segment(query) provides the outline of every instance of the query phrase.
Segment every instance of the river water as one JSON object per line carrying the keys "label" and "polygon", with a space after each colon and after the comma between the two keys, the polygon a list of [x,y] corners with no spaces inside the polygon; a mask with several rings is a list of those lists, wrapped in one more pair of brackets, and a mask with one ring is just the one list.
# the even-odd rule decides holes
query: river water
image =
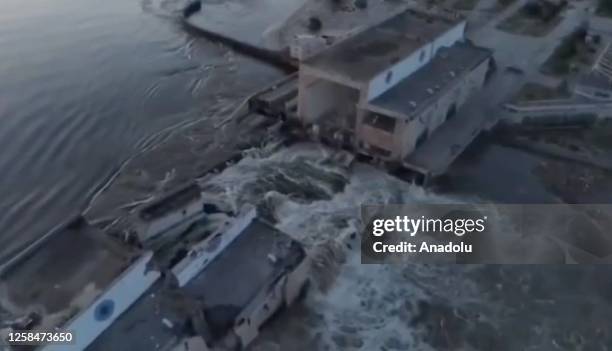
{"label": "river water", "polygon": [[[350,172],[326,161],[326,150],[318,149],[247,158],[212,180],[207,191],[223,196],[234,205],[258,203],[281,229],[303,241],[313,254],[318,268],[314,273],[315,288],[304,303],[305,310],[285,315],[254,344],[254,350],[345,350],[464,349],[468,350],[567,349],[607,350],[612,341],[609,331],[612,295],[608,267],[496,266],[456,267],[359,265],[358,243],[352,241],[359,203],[384,203],[479,202],[485,199],[503,202],[553,202],[549,195],[530,170],[541,160],[506,148],[486,145],[460,161],[443,196],[407,184],[362,164]],[[97,187],[130,156],[164,138],[164,131],[201,118],[213,118],[254,88],[270,70],[235,56],[224,48],[188,34],[177,20],[181,2],[128,0],[34,0],[30,1],[4,0],[0,3],[0,145],[4,146],[0,158],[0,258],[32,240],[70,214],[82,210]]]}
{"label": "river water", "polygon": [[118,168],[122,161],[160,138],[160,133],[174,127],[212,114],[224,105],[232,104],[248,90],[219,94],[219,84],[228,81],[239,83],[237,77],[258,73],[259,65],[237,57],[223,47],[188,33],[178,20],[183,0],[36,0],[25,2],[17,0],[3,0],[0,4],[0,143],[3,149],[0,155],[0,257],[37,237],[69,215],[81,211],[98,185]]}

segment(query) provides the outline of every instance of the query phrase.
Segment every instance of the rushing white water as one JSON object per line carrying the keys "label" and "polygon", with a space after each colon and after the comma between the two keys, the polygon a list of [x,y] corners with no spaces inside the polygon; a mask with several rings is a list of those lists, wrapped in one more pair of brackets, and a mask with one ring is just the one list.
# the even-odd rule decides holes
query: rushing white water
{"label": "rushing white water", "polygon": [[[406,325],[411,318],[412,302],[425,298],[427,289],[408,283],[417,276],[434,276],[433,268],[415,266],[408,271],[400,266],[361,265],[359,251],[359,213],[361,204],[416,203],[447,203],[459,200],[426,193],[422,188],[405,183],[371,166],[356,163],[350,171],[331,161],[338,155],[317,145],[303,144],[270,155],[261,154],[248,157],[207,182],[205,186],[213,193],[224,198],[236,209],[246,203],[256,204],[275,219],[277,227],[305,244],[314,260],[313,273],[314,286],[306,303],[310,311],[322,311],[322,316],[309,328],[310,338],[317,338],[316,347],[322,349],[324,344],[340,349],[352,347],[373,351],[386,342],[396,346],[414,344],[415,339],[407,330]],[[259,346],[263,350],[272,346],[262,340]],[[281,342],[275,345],[285,349],[291,345]]]}
{"label": "rushing white water", "polygon": [[[267,149],[253,151],[243,160],[203,183],[210,196],[220,197],[236,210],[245,204],[257,204],[261,215],[275,222],[277,227],[304,243],[313,259],[312,286],[304,302],[270,323],[251,348],[258,351],[285,350],[547,350],[557,349],[579,350],[612,344],[611,336],[601,333],[600,327],[607,324],[605,315],[611,311],[612,289],[601,287],[601,282],[609,273],[605,267],[526,265],[452,265],[398,264],[376,265],[360,264],[359,209],[361,204],[480,203],[478,198],[457,198],[433,194],[397,179],[373,167],[356,163],[349,169],[343,166],[342,155],[312,144],[302,144],[281,150]],[[583,324],[575,325],[575,315],[584,316]],[[588,308],[592,313],[586,315],[578,310]],[[587,306],[600,306],[596,311]]]}

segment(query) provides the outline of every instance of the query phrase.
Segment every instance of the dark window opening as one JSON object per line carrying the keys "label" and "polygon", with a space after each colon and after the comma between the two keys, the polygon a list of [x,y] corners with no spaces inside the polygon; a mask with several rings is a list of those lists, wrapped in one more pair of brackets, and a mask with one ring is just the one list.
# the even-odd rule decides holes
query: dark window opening
{"label": "dark window opening", "polygon": [[385,79],[386,83],[390,83],[391,80],[393,75],[392,71],[389,71],[386,76]]}
{"label": "dark window opening", "polygon": [[426,130],[421,133],[421,134],[417,139],[415,145],[415,149],[419,148],[427,139],[428,137],[428,131]]}
{"label": "dark window opening", "polygon": [[391,133],[395,130],[396,119],[382,115],[376,114],[368,114],[364,119],[364,123],[375,128],[384,130],[385,131]]}
{"label": "dark window opening", "polygon": [[181,248],[177,250],[175,254],[171,259],[169,263],[169,267],[172,267],[177,264],[184,258],[188,255],[189,251],[185,248]]}
{"label": "dark window opening", "polygon": [[445,117],[445,121],[447,121],[453,118],[456,114],[456,104],[453,103],[449,108],[447,112]]}

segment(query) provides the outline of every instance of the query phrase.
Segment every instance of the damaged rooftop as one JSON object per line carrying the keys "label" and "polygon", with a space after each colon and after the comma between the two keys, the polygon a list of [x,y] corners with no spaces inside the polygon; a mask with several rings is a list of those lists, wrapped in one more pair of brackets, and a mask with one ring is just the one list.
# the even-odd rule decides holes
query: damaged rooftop
{"label": "damaged rooftop", "polygon": [[263,290],[269,285],[279,279],[286,271],[294,268],[304,260],[306,255],[304,250],[300,244],[290,237],[272,226],[258,219],[254,219],[237,239],[224,251],[209,266],[182,289],[182,293],[188,298],[203,302],[204,312],[213,334],[213,338],[220,337],[233,323],[238,314]]}

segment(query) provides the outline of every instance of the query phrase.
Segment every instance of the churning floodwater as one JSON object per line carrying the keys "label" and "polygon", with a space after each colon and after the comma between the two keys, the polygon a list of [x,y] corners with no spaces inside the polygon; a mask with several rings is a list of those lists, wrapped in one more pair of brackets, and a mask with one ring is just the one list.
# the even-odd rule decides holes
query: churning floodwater
{"label": "churning floodwater", "polygon": [[[401,181],[370,166],[356,163],[351,169],[342,166],[344,156],[317,146],[304,149],[256,150],[236,164],[203,183],[208,196],[222,199],[235,209],[245,204],[257,205],[261,214],[281,229],[304,243],[314,261],[311,292],[292,312],[280,315],[254,344],[252,350],[504,350],[608,350],[612,340],[609,317],[612,312],[612,288],[608,266],[517,266],[361,265],[359,258],[359,208],[360,204],[400,203],[481,202],[486,198],[506,202],[552,202],[547,191],[532,173],[532,166],[542,161],[497,145],[476,151],[460,162],[444,196]],[[237,101],[279,73],[239,57],[222,47],[188,33],[178,21],[182,0],[1,0],[0,5],[0,168],[0,259],[85,207],[91,194],[132,155],[167,138],[170,130],[197,120],[222,120]]]}
{"label": "churning floodwater", "polygon": [[188,33],[179,21],[183,0],[35,0],[31,1],[3,0],[0,4],[0,158],[0,257],[39,236],[69,215],[82,211],[94,189],[117,169],[123,161],[146,146],[161,141],[168,130],[197,119],[211,118],[256,88],[253,76],[262,78],[271,70],[236,56],[224,47]]}
{"label": "churning floodwater", "polygon": [[[553,265],[360,264],[360,235],[362,228],[360,209],[361,204],[399,204],[460,203],[483,206],[484,199],[479,196],[436,194],[399,180],[371,166],[357,163],[347,167],[343,153],[312,144],[298,144],[279,151],[257,150],[221,173],[201,181],[207,198],[218,198],[234,211],[248,204],[257,206],[260,213],[282,230],[303,243],[313,261],[310,290],[303,303],[270,323],[252,347],[254,351],[307,350],[416,350],[420,351],[447,350],[609,350],[612,335],[601,332],[608,328],[607,315],[612,308],[612,285],[603,282],[609,274],[608,266]],[[512,157],[507,150],[495,150],[497,154]],[[574,322],[579,314],[582,319],[578,325]]]}

